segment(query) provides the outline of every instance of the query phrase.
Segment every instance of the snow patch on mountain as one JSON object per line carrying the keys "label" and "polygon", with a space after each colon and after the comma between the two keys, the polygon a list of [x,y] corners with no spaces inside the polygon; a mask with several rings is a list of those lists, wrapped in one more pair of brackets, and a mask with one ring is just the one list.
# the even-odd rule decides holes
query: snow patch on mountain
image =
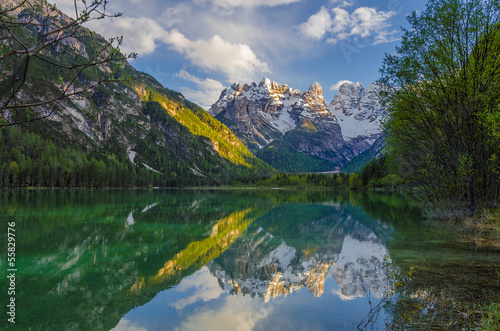
{"label": "snow patch on mountain", "polygon": [[297,126],[295,120],[292,119],[288,110],[283,110],[276,119],[272,114],[269,114],[262,111],[258,111],[258,115],[267,121],[267,123],[280,132],[284,134],[285,133],[296,128]]}
{"label": "snow patch on mountain", "polygon": [[136,152],[131,150],[128,155],[129,159],[133,164],[135,159],[135,158],[137,154]]}
{"label": "snow patch on mountain", "polygon": [[162,173],[158,171],[148,165],[144,163],[142,163],[145,168],[153,172],[155,172],[160,174]]}
{"label": "snow patch on mountain", "polygon": [[360,137],[366,137],[367,141],[370,145],[382,134],[382,122],[385,116],[386,112],[381,102],[379,94],[381,87],[378,83],[373,83],[365,90],[361,83],[346,82],[341,85],[337,94],[329,105],[328,110],[336,117],[337,121],[341,127],[343,138],[347,141]]}

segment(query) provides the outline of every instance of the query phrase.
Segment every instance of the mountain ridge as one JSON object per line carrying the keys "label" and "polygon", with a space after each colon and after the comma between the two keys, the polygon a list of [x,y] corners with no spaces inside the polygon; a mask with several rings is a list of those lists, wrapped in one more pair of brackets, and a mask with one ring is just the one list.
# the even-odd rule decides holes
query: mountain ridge
{"label": "mountain ridge", "polygon": [[[293,89],[286,84],[279,84],[265,77],[258,83],[245,84],[235,83],[230,87],[223,90],[218,100],[210,107],[209,112],[233,131],[252,152],[278,170],[287,171],[297,171],[297,167],[285,166],[306,158],[317,158],[326,162],[313,167],[312,171],[325,171],[337,170],[349,163],[355,156],[367,150],[382,134],[381,123],[386,113],[379,96],[381,86],[373,82],[366,90],[361,83],[346,82],[339,87],[339,91],[328,106],[325,102],[320,83],[314,82],[306,92]],[[298,171],[311,171],[308,165]]]}
{"label": "mountain ridge", "polygon": [[[186,99],[182,94],[164,87],[150,75],[135,70],[128,62],[124,60],[119,71],[113,74],[113,81],[105,81],[90,89],[76,95],[71,95],[48,105],[34,106],[22,111],[2,110],[3,120],[8,122],[27,121],[27,123],[14,125],[13,129],[22,131],[24,135],[34,134],[55,145],[56,149],[60,151],[71,148],[84,153],[89,161],[93,158],[108,165],[110,159],[118,160],[133,177],[147,174],[149,185],[168,186],[228,183],[233,178],[258,176],[272,171],[271,167],[254,156],[229,129],[200,107]],[[27,81],[17,97],[17,103],[49,100],[53,95],[59,95],[75,74],[73,89],[83,89],[96,83],[115,69],[111,64],[103,63],[77,73],[54,70],[50,62],[75,63],[92,56],[93,44],[104,45],[107,41],[95,33],[89,39],[90,31],[81,26],[81,35],[75,34],[73,39],[65,38],[44,49],[40,53],[47,61],[33,60],[28,68]],[[0,180],[6,188],[21,184],[29,186],[69,186],[69,180],[78,166],[69,167],[65,161],[57,159],[47,166],[62,174],[55,176],[61,180],[53,181],[43,177],[35,183],[37,170],[27,166],[37,161],[39,154],[27,155],[30,160],[26,162],[20,155],[20,150],[27,148],[10,139],[8,152],[0,156],[1,176]],[[16,26],[17,33],[25,38],[25,43],[33,43],[42,38],[42,34],[56,30],[72,20],[44,0],[30,0],[27,6],[10,12],[10,18],[16,22],[29,22]],[[0,102],[9,97],[12,77],[17,75],[15,62],[3,61],[0,70]],[[12,162],[21,169],[16,180],[6,175]],[[118,182],[110,184],[109,176],[104,176],[104,182],[91,184],[100,187],[123,185]],[[9,8],[18,3],[13,0],[2,0],[1,8]],[[43,115],[51,115],[43,120],[29,121]],[[59,152],[53,155],[65,155]],[[75,165],[79,160],[72,160]]]}

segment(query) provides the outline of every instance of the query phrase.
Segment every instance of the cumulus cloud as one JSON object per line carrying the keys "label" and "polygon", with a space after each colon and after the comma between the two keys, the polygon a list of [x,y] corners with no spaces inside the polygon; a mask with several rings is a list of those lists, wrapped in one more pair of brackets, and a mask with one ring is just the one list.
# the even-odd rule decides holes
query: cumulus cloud
{"label": "cumulus cloud", "polygon": [[199,90],[195,90],[190,88],[182,88],[181,91],[188,99],[193,101],[197,103],[204,108],[207,109],[219,98],[221,92],[224,88],[224,85],[220,82],[216,80],[208,78],[206,79],[201,79],[190,74],[186,70],[182,70],[175,75],[182,79],[195,83],[198,89]]}
{"label": "cumulus cloud", "polygon": [[122,17],[117,19],[94,21],[90,24],[91,28],[109,37],[120,35],[125,35],[122,51],[126,53],[135,52],[142,54],[147,54],[155,51],[159,42],[163,42],[173,50],[182,54],[193,65],[206,72],[216,72],[224,74],[228,82],[232,82],[261,76],[271,72],[269,65],[265,62],[260,60],[250,47],[242,43],[234,44],[225,40],[218,35],[214,35],[211,39],[207,40],[200,39],[192,41],[176,29],[167,31],[155,21],[147,17],[135,18]]}
{"label": "cumulus cloud", "polygon": [[185,80],[191,81],[191,82],[195,83],[198,87],[206,89],[216,89],[220,91],[224,88],[224,85],[218,81],[213,79],[208,78],[203,80],[190,74],[186,71],[185,70],[181,70],[176,76]]}
{"label": "cumulus cloud", "polygon": [[128,320],[124,317],[125,318],[122,318],[116,327],[116,329],[120,330],[129,331],[147,331],[147,329],[141,327],[135,324],[138,324],[136,323]]}
{"label": "cumulus cloud", "polygon": [[88,24],[88,27],[108,37],[125,35],[121,49],[125,53],[136,52],[139,54],[146,54],[154,52],[157,46],[156,41],[164,36],[167,32],[157,23],[152,19],[144,17],[138,18],[122,17],[114,19],[93,21]]}
{"label": "cumulus cloud", "polygon": [[334,44],[351,37],[358,39],[368,40],[373,45],[390,42],[397,40],[397,30],[391,28],[391,24],[390,20],[396,13],[391,11],[386,12],[382,11],[378,11],[374,8],[366,7],[357,8],[354,12],[350,13],[345,9],[337,7],[332,9],[330,14],[323,6],[318,13],[309,17],[308,21],[299,26],[299,30],[303,35],[312,39],[320,40],[327,36],[327,42]]}
{"label": "cumulus cloud", "polygon": [[341,86],[345,83],[351,83],[351,81],[345,80],[341,80],[336,83],[330,86],[330,91],[338,91],[340,87]]}
{"label": "cumulus cloud", "polygon": [[332,24],[332,19],[327,8],[321,7],[319,12],[309,17],[308,21],[299,26],[299,30],[303,35],[317,40],[322,39],[327,32],[331,30]]}
{"label": "cumulus cloud", "polygon": [[190,40],[177,30],[174,29],[163,38],[163,41],[171,46],[171,48],[185,55],[188,60],[194,65],[208,72],[218,71],[224,73],[228,82],[232,82],[255,76],[256,73],[270,73],[271,71],[267,63],[259,60],[256,55],[248,45],[244,44],[233,44],[224,40],[218,35],[213,36],[210,40],[205,40],[199,39],[195,41]]}
{"label": "cumulus cloud", "polygon": [[351,30],[349,34],[352,35],[358,35],[364,38],[372,34],[375,34],[376,38],[382,35],[388,34],[387,28],[390,28],[390,23],[387,21],[396,14],[393,12],[379,12],[374,8],[362,7],[355,10],[351,17],[351,24],[346,28]]}

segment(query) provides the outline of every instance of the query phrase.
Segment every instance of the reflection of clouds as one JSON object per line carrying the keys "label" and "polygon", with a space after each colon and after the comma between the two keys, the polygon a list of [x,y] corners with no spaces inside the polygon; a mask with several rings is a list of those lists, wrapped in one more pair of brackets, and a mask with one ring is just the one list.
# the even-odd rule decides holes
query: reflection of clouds
{"label": "reflection of clouds", "polygon": [[342,293],[342,289],[338,288],[340,289],[333,289],[331,293],[336,296],[338,297],[343,301],[350,301],[363,296],[349,296],[345,295]]}
{"label": "reflection of clouds", "polygon": [[218,283],[217,278],[212,275],[207,267],[203,267],[193,275],[182,280],[177,287],[177,291],[184,292],[192,289],[196,289],[194,294],[188,298],[183,298],[172,304],[177,310],[181,310],[187,306],[196,302],[201,301],[207,302],[219,298],[224,292]]}
{"label": "reflection of clouds", "polygon": [[263,301],[248,297],[234,296],[228,295],[220,286],[217,278],[213,275],[207,267],[203,267],[196,273],[182,280],[177,287],[177,292],[184,292],[195,289],[195,293],[189,297],[183,298],[172,304],[177,310],[183,309],[187,306],[199,301],[206,302],[217,299],[222,296],[224,297],[215,304],[205,305],[200,309],[193,312],[189,316],[176,330],[251,330],[259,320],[266,319],[273,311],[274,307],[273,303],[264,303]]}
{"label": "reflection of clouds", "polygon": [[266,318],[274,311],[274,307],[273,303],[265,304],[261,301],[248,298],[225,296],[222,305],[211,308],[205,308],[192,314],[182,323],[181,327],[174,330],[212,330],[216,331],[223,330],[250,330],[254,328],[257,322]]}
{"label": "reflection of clouds", "polygon": [[376,241],[376,235],[372,233],[363,241],[357,240],[348,235],[344,239],[341,252],[338,257],[337,263],[329,270],[340,288],[340,294],[336,291],[332,292],[338,295],[343,300],[351,300],[358,297],[364,297],[369,293],[376,298],[382,298],[386,289],[385,282],[387,275],[383,265],[384,259],[388,254],[386,247],[381,243]]}
{"label": "reflection of clouds", "polygon": [[118,331],[147,331],[147,329],[136,325],[137,324],[132,321],[130,321],[125,318],[122,318],[118,324],[113,330]]}

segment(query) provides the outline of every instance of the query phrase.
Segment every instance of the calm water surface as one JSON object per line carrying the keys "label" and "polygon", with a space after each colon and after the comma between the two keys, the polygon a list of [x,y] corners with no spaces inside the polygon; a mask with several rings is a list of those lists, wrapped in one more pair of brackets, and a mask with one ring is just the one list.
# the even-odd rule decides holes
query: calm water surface
{"label": "calm water surface", "polygon": [[[387,278],[390,265],[405,267],[419,261],[466,263],[472,259],[493,265],[499,262],[496,252],[482,252],[452,243],[453,232],[430,226],[400,198],[391,195],[343,193],[319,191],[244,190],[226,191],[191,190],[166,191],[75,191],[0,192],[0,214],[2,242],[6,243],[7,222],[16,222],[16,325],[7,323],[8,316],[3,312],[0,328],[26,330],[351,330],[357,327],[384,296],[392,281]],[[7,244],[2,244],[1,306],[7,306]],[[381,310],[364,329],[383,330],[392,318],[390,311]]]}

